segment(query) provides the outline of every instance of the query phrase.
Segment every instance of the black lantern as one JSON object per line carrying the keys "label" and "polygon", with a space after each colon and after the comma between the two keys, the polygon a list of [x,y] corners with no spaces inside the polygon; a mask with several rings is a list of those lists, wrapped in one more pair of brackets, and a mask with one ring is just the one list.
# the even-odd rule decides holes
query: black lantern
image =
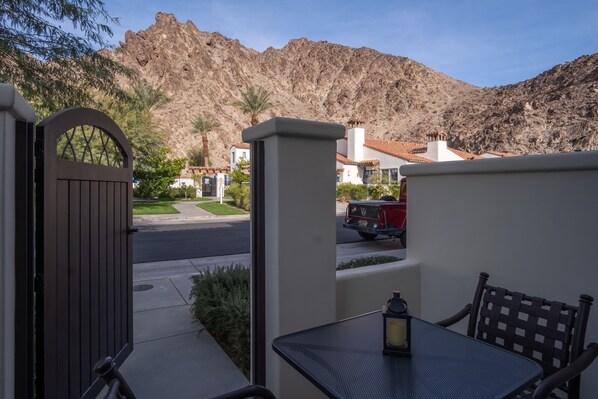
{"label": "black lantern", "polygon": [[382,312],[383,318],[383,352],[385,355],[406,356],[411,356],[411,316],[408,311],[407,304],[401,297],[399,291],[393,291],[393,296],[383,308]]}

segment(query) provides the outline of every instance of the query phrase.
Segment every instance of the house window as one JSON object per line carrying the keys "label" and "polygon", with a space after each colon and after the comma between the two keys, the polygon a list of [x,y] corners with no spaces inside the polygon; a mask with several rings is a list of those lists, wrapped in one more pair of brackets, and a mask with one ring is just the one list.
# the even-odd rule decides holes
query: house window
{"label": "house window", "polygon": [[392,183],[397,183],[398,181],[398,168],[393,168],[389,169],[382,169],[381,172],[381,176],[382,182],[383,184]]}
{"label": "house window", "polygon": [[368,181],[372,175],[373,175],[377,172],[379,172],[375,169],[365,169],[363,175],[363,182],[364,184],[368,184]]}
{"label": "house window", "polygon": [[236,152],[234,151],[233,150],[231,154],[232,156],[232,163],[233,165],[236,164]]}

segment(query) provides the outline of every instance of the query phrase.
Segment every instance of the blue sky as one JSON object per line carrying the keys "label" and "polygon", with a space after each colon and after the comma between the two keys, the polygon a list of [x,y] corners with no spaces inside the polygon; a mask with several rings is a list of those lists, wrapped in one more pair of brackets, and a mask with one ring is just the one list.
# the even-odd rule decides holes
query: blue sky
{"label": "blue sky", "polygon": [[113,44],[124,40],[124,33],[128,30],[138,31],[150,27],[157,11],[174,13],[181,23],[191,19],[201,31],[219,32],[228,37],[239,40],[244,46],[262,51],[271,46],[277,48],[283,47],[290,39],[304,37],[315,41],[322,40],[354,47],[369,47],[382,52],[411,58],[450,76],[480,86],[494,86],[514,83],[531,78],[555,65],[572,60],[582,55],[598,52],[598,0],[361,0],[167,0],[104,0],[109,14],[120,18],[120,26],[114,27]]}

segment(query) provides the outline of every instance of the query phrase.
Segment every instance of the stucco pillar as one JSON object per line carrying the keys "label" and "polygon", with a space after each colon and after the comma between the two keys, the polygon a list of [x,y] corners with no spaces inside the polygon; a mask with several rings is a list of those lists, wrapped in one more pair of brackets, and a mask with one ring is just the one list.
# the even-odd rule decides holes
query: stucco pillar
{"label": "stucco pillar", "polygon": [[[344,136],[345,128],[341,125],[277,117],[243,131],[243,141],[252,143],[252,198],[259,202],[257,191],[262,191],[263,214],[259,215],[260,204],[252,202],[252,232],[262,223],[261,238],[252,233],[252,250],[256,248],[264,253],[261,260],[252,255],[252,268],[263,268],[265,299],[265,383],[280,399],[295,398],[311,398],[323,396],[316,388],[275,354],[271,347],[272,340],[281,335],[335,321],[336,313],[336,274],[335,270],[336,248],[335,217],[335,162],[336,140]],[[262,248],[255,244],[257,239],[263,239]],[[261,173],[261,182],[254,179]]]}
{"label": "stucco pillar", "polygon": [[16,124],[17,120],[32,122],[36,119],[32,109],[12,86],[5,84],[0,84],[0,399],[15,398],[15,270],[15,230],[16,226],[15,183],[15,172]]}

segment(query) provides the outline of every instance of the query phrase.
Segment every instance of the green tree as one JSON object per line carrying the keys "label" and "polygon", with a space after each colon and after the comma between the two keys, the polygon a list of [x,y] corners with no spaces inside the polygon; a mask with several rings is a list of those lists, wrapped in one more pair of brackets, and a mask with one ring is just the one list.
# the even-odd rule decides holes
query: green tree
{"label": "green tree", "polygon": [[192,121],[193,131],[195,133],[199,133],[202,135],[203,147],[203,153],[204,161],[203,165],[197,165],[200,166],[209,166],[209,149],[207,133],[216,129],[220,126],[218,123],[208,116],[201,115],[197,115]]}
{"label": "green tree", "polygon": [[0,2],[0,80],[16,86],[41,115],[63,108],[78,105],[93,105],[93,93],[100,92],[115,98],[126,99],[126,93],[119,84],[119,77],[133,77],[133,72],[110,58],[105,52],[96,50],[110,47],[107,41],[113,34],[110,26],[118,23],[117,19],[109,15],[102,0],[65,0],[61,1],[41,0],[11,0]]}
{"label": "green tree", "polygon": [[233,182],[236,183],[241,184],[245,182],[249,182],[250,178],[249,174],[245,173],[245,169],[250,165],[250,161],[244,159],[240,159],[236,164],[233,170],[231,171],[230,176]]}
{"label": "green tree", "polygon": [[[135,163],[135,168],[138,163],[143,162],[143,158],[151,154],[155,151],[166,147],[165,142],[164,135],[159,125],[153,117],[151,110],[159,107],[170,100],[157,89],[148,89],[148,84],[144,82],[137,82],[130,90],[127,94],[130,99],[129,101],[121,101],[105,97],[99,103],[100,108],[113,119],[120,127],[132,146]],[[151,91],[153,100],[148,98],[147,93]]]}
{"label": "green tree", "polygon": [[261,87],[250,86],[245,91],[241,93],[241,101],[236,101],[232,104],[237,107],[245,114],[249,114],[251,118],[250,122],[252,126],[259,123],[258,116],[265,111],[273,106],[270,100],[271,93]]}
{"label": "green tree", "polygon": [[140,182],[136,190],[136,195],[143,198],[155,198],[168,191],[171,184],[173,184],[185,166],[186,161],[185,158],[168,159],[167,156],[169,149],[163,148],[154,151],[143,158],[142,162],[139,161],[134,173]]}
{"label": "green tree", "polygon": [[205,159],[203,151],[200,147],[193,147],[187,152],[187,156],[188,162],[190,166],[205,166]]}
{"label": "green tree", "polygon": [[143,110],[152,111],[170,102],[172,100],[165,94],[164,94],[160,87],[156,88],[145,81],[135,82],[132,89],[134,94],[134,104]]}

